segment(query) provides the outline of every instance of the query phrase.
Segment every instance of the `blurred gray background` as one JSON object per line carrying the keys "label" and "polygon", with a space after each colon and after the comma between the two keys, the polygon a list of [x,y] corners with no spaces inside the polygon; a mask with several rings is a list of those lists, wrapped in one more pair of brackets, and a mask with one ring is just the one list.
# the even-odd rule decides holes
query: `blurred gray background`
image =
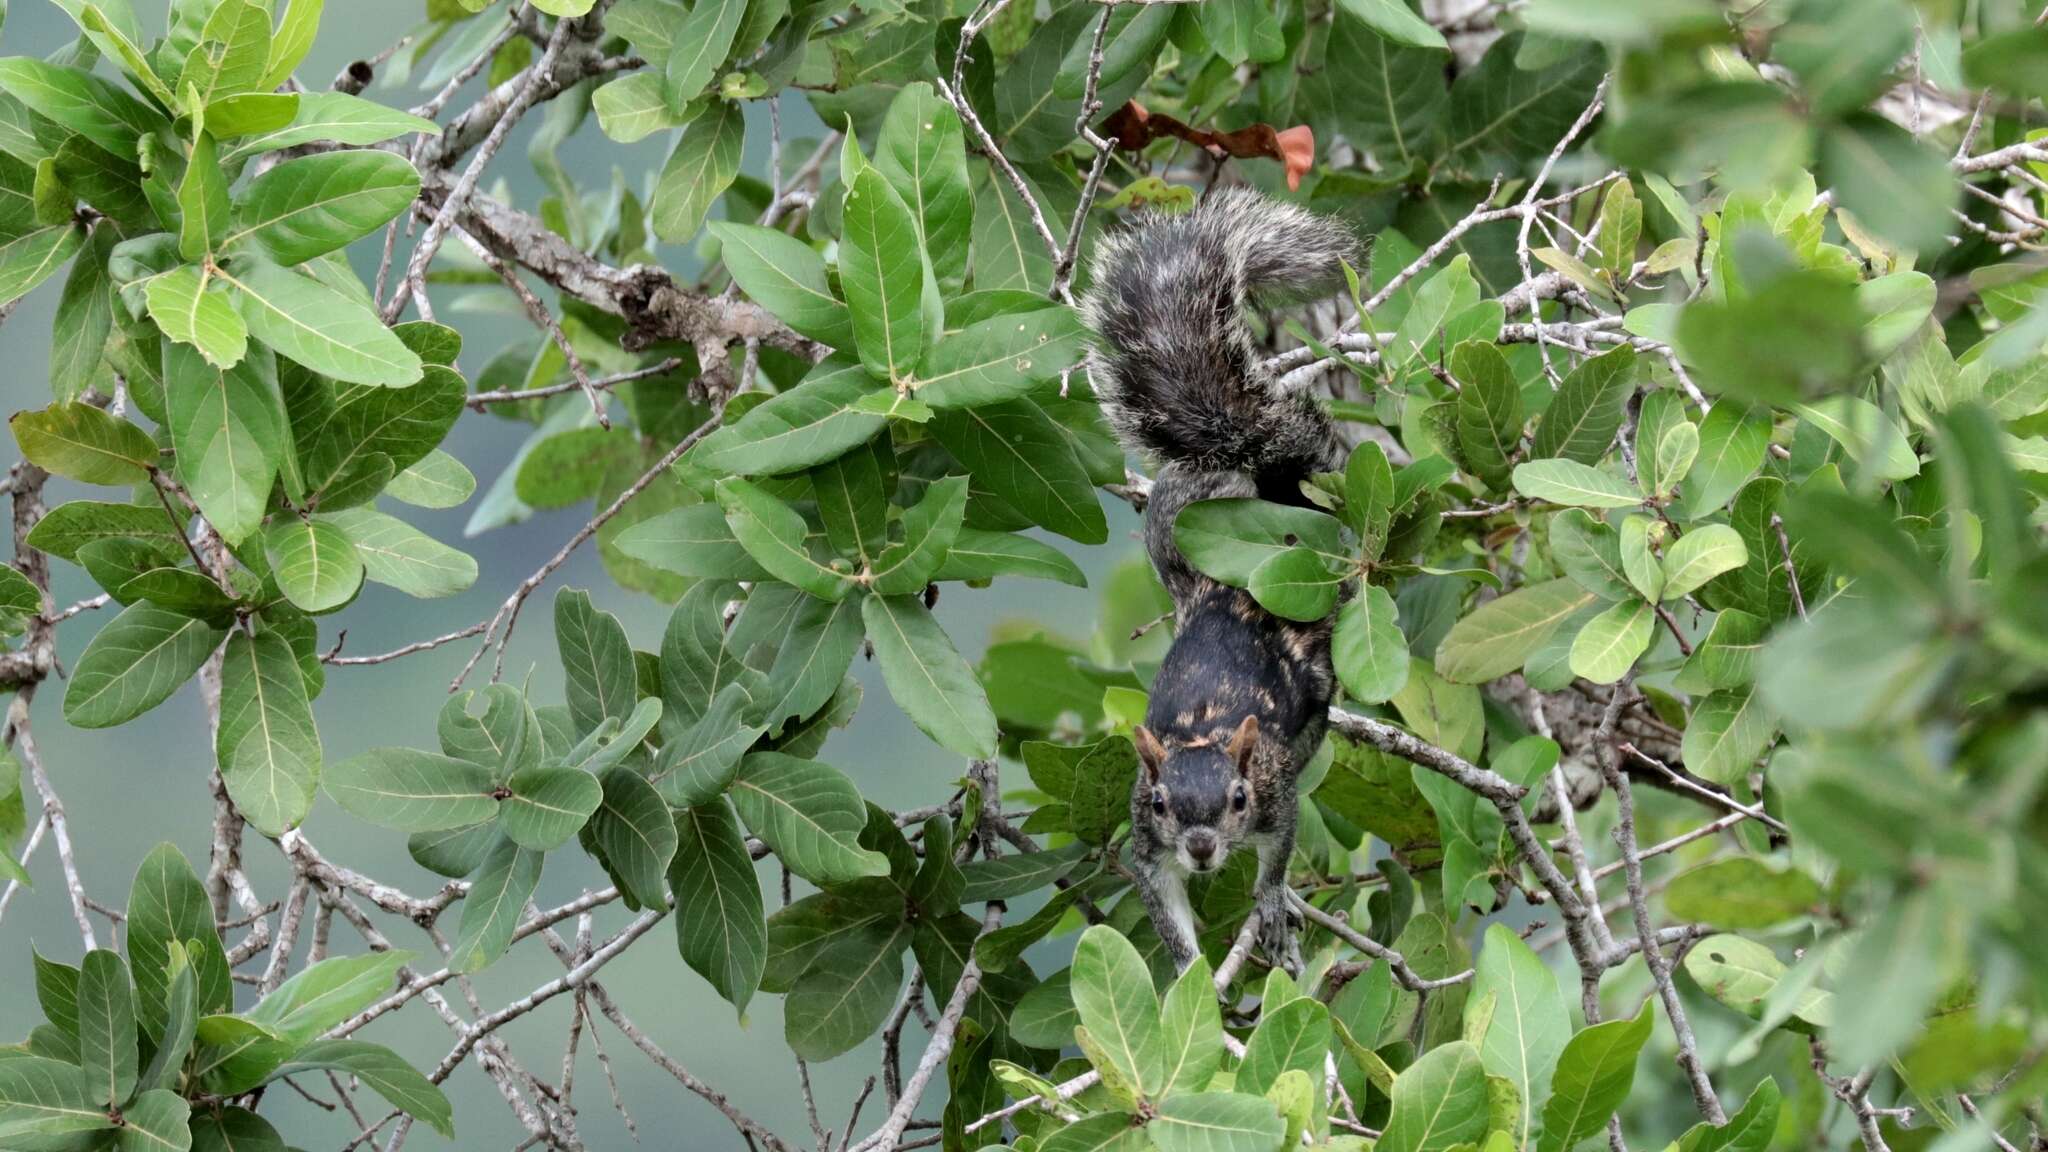
{"label": "blurred gray background", "polygon": [[[159,841],[174,841],[204,872],[211,810],[204,780],[212,753],[193,686],[135,722],[102,732],[69,728],[59,712],[64,685],[52,681],[35,702],[32,721],[48,769],[69,810],[84,883],[96,899],[123,905],[136,864]],[[810,1143],[792,1060],[783,1042],[780,998],[758,995],[744,1021],[681,962],[666,923],[605,969],[603,981],[635,1020],[674,1057],[793,1143]],[[368,654],[487,618],[515,584],[549,557],[592,511],[585,504],[465,541],[460,537],[470,506],[434,512],[385,503],[386,509],[476,556],[483,575],[467,594],[420,602],[373,583],[349,609],[323,621],[323,647],[345,626],[349,653]],[[474,649],[464,642],[377,668],[334,668],[315,709],[329,763],[381,744],[435,747],[434,719],[451,678]],[[942,799],[965,766],[919,733],[893,704],[874,666],[857,661],[867,703],[849,729],[834,734],[822,758],[847,770],[871,799],[891,808]],[[41,1017],[32,992],[30,949],[76,964],[80,949],[52,845],[46,841],[30,867],[37,887],[16,897],[0,930],[0,1043],[21,1039]],[[537,702],[559,701],[561,683],[547,606],[557,586],[589,587],[600,606],[619,614],[638,648],[656,648],[668,606],[613,585],[588,545],[528,605],[506,661],[507,678],[531,680]],[[599,1018],[623,1098],[639,1127],[639,1147],[744,1148],[744,1143],[715,1111],[652,1065]],[[1005,582],[988,591],[952,590],[937,614],[969,660],[977,660],[998,620],[1026,616],[1081,639],[1095,626],[1097,593],[1043,582]],[[318,42],[298,76],[310,87],[322,87],[349,61],[376,53],[422,18],[421,0],[328,0]],[[48,405],[47,352],[61,274],[24,300],[0,330],[0,414]],[[306,825],[308,835],[329,857],[425,895],[442,881],[411,863],[402,836],[350,819],[323,795]],[[449,1081],[458,1131],[453,1144],[415,1127],[408,1147],[511,1148],[525,1137],[492,1085],[471,1062]],[[623,147],[602,137],[593,118],[561,152],[569,170],[600,187],[616,166],[634,189],[666,158],[666,136]],[[530,426],[466,412],[445,444],[489,486]],[[0,55],[46,55],[76,35],[69,18],[48,0],[14,0],[0,35]],[[563,995],[505,1032],[529,1070],[556,1080],[572,999]],[[337,1148],[355,1133],[352,1125],[286,1092],[273,1092],[261,1109],[296,1147]],[[585,1039],[576,1076],[581,1130],[593,1150],[636,1147],[606,1098],[603,1075]],[[475,980],[487,1011],[562,972],[552,954],[528,941]],[[422,1004],[373,1024],[364,1037],[395,1046],[420,1066],[432,1067],[454,1037]],[[812,1070],[823,1122],[838,1130],[863,1079],[876,1071],[877,1042]],[[465,314],[442,305],[439,318],[465,333],[461,368],[472,378],[499,345],[530,328],[503,316]],[[536,899],[546,907],[608,882],[600,870],[572,846],[551,855]],[[1094,549],[1060,542],[1097,584],[1114,563],[1133,554],[1134,515],[1112,500],[1110,544]],[[524,156],[537,111],[498,157],[484,181],[506,180],[519,206],[531,209],[543,191]],[[252,831],[244,857],[264,900],[282,899],[288,879],[277,852]],[[801,101],[784,101],[786,164],[799,162],[822,128]],[[751,105],[745,171],[766,178],[768,137],[766,108]],[[59,653],[68,666],[107,616],[97,612],[62,627]],[[59,561],[54,590],[59,606],[98,592],[80,569]],[[426,93],[380,82],[364,94],[397,107],[418,103]],[[161,32],[162,0],[136,0],[146,31]],[[405,947],[431,948],[420,932],[386,922],[386,930]],[[52,504],[89,493],[60,480],[49,489]],[[661,257],[678,270],[696,265],[685,249],[670,248]],[[352,930],[336,924],[335,951],[360,949]],[[628,917],[613,907],[598,919],[600,937]],[[374,275],[375,252],[356,251],[357,270]],[[764,868],[763,887],[773,908],[776,878]],[[880,1101],[871,1101],[862,1125],[880,1120]],[[0,459],[19,454],[11,440],[0,440]]]}

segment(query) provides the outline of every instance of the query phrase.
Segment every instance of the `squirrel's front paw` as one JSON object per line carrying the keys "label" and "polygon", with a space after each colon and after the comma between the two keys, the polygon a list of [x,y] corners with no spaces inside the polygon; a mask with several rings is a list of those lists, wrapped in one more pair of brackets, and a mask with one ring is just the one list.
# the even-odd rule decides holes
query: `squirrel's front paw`
{"label": "squirrel's front paw", "polygon": [[1299,975],[1304,968],[1298,941],[1301,918],[1292,906],[1285,889],[1280,889],[1260,899],[1258,907],[1260,917],[1259,946],[1269,962],[1293,975]]}

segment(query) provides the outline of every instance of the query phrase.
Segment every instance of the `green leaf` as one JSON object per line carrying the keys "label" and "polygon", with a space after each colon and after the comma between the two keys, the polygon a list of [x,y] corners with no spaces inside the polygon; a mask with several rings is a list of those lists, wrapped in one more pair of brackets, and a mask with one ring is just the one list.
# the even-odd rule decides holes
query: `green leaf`
{"label": "green leaf", "polygon": [[165,395],[177,473],[199,509],[230,545],[239,545],[261,527],[284,447],[285,431],[274,376],[274,364],[266,349],[243,357],[231,368],[216,367],[191,346],[172,342],[163,348]]}
{"label": "green leaf", "polygon": [[1450,98],[1442,73],[1450,53],[1439,47],[1413,45],[1408,38],[1387,35],[1364,10],[1403,4],[1403,0],[1364,0],[1364,4],[1340,3],[1331,27],[1322,73],[1303,77],[1303,85],[1329,104],[1338,127],[1355,148],[1389,156],[1397,170],[1406,170],[1436,153],[1435,131]]}
{"label": "green leaf", "polygon": [[310,809],[320,774],[323,751],[296,656],[281,633],[267,629],[252,637],[238,630],[229,637],[221,668],[220,717],[216,738],[218,764],[232,800],[254,827],[273,837],[300,823]]}
{"label": "green leaf", "polygon": [[[85,230],[73,224],[68,223],[28,232],[0,243],[0,307],[9,304],[25,295],[52,275],[82,247],[86,238]],[[0,59],[0,66],[14,61]]]}
{"label": "green leaf", "polygon": [[1307,548],[1295,547],[1277,553],[1262,561],[1252,572],[1248,586],[1254,598],[1268,611],[1290,620],[1313,622],[1324,618],[1335,604],[1343,577],[1332,573],[1319,554]]}
{"label": "green leaf", "polygon": [[200,31],[199,41],[186,57],[176,87],[192,105],[184,110],[190,115],[199,116],[203,107],[218,99],[255,89],[261,82],[268,65],[272,32],[270,5],[256,0],[222,0],[211,12]]}
{"label": "green leaf", "polygon": [[1003,403],[939,412],[929,426],[932,433],[971,474],[979,491],[984,489],[1031,522],[1081,543],[1101,543],[1107,539],[1107,523],[1093,485],[1068,433],[1030,398],[1021,398]]}
{"label": "green leaf", "polygon": [[439,542],[396,517],[368,508],[353,508],[330,514],[327,519],[347,536],[363,564],[367,578],[396,588],[415,598],[446,597],[463,591],[474,585],[479,571],[474,557]]}
{"label": "green leaf", "polygon": [[446,1138],[454,1136],[452,1108],[440,1089],[388,1047],[359,1040],[335,1039],[312,1042],[294,1054],[289,1062],[276,1069],[269,1078],[274,1081],[298,1073],[319,1070],[342,1071],[370,1088],[394,1107],[419,1120],[423,1120]]}
{"label": "green leaf", "polygon": [[876,147],[874,165],[911,211],[920,248],[925,252],[939,284],[955,291],[964,280],[969,252],[972,201],[961,122],[952,105],[938,98],[930,84],[920,80],[904,86],[890,103]]}
{"label": "green leaf", "polygon": [[170,127],[163,115],[110,82],[81,69],[51,64],[30,57],[20,56],[0,60],[0,88],[36,113],[83,136],[122,159],[132,162],[138,160],[138,138]]}
{"label": "green leaf", "polygon": [[731,49],[735,35],[748,6],[745,0],[697,0],[688,15],[675,29],[673,47],[665,65],[668,97],[672,109],[679,110],[700,95],[716,74],[719,66]]}
{"label": "green leaf", "polygon": [[632,649],[618,618],[593,606],[588,592],[578,589],[562,588],[555,597],[555,630],[566,682],[564,694],[579,733],[587,733],[607,718],[623,722],[632,713],[638,702],[638,685]]}
{"label": "green leaf", "polygon": [[1557,504],[1597,508],[1634,507],[1642,502],[1642,496],[1624,480],[1600,469],[1570,460],[1558,458],[1537,460],[1517,465],[1513,473],[1513,483],[1516,490],[1525,496]]}
{"label": "green leaf", "polygon": [[677,826],[668,806],[653,786],[630,767],[618,766],[607,770],[601,778],[603,801],[587,827],[590,838],[598,845],[612,875],[634,904],[643,907],[662,907],[666,901],[662,882],[678,847]]}
{"label": "green leaf", "polygon": [[1639,1052],[1652,1031],[1653,1015],[1647,1003],[1634,1019],[1610,1021],[1590,1026],[1573,1036],[1560,1053],[1551,1096],[1543,1108],[1544,1130],[1538,1145],[1541,1152],[1564,1152],[1601,1131],[1630,1091]]}
{"label": "green leaf", "polygon": [[1748,687],[1716,692],[1699,701],[1687,723],[1683,741],[1683,760],[1688,770],[1708,780],[1730,786],[1745,778],[1755,759],[1770,745],[1776,730],[1762,700]]}
{"label": "green leaf", "polygon": [[1448,49],[1448,44],[1440,32],[1413,12],[1403,0],[1340,0],[1340,9],[1357,17],[1388,41],[1423,48]]}
{"label": "green leaf", "polygon": [[106,1107],[124,1104],[136,1087],[138,1068],[135,1014],[127,967],[117,953],[97,948],[83,957],[77,988],[78,1034],[82,1071],[93,1100]]}
{"label": "green leaf", "polygon": [[113,324],[111,284],[107,263],[116,233],[111,228],[95,234],[93,250],[74,262],[62,290],[52,328],[49,373],[54,395],[62,399],[80,394],[100,367]]}
{"label": "green leaf", "polygon": [[899,994],[903,980],[902,950],[910,935],[910,927],[893,914],[881,922],[865,921],[828,942],[798,979],[784,1001],[785,1040],[797,1055],[812,1060],[828,1060],[852,1049],[879,1028]]}
{"label": "green leaf", "polygon": [[385,489],[385,495],[414,506],[433,509],[452,508],[464,503],[474,492],[476,484],[475,476],[453,455],[437,448],[409,466],[398,471]]}
{"label": "green leaf", "polygon": [[1087,331],[1071,309],[1050,306],[1025,313],[993,316],[948,333],[930,348],[917,374],[915,397],[937,409],[991,404],[1024,396],[1038,382],[1055,378],[1080,360]]}
{"label": "green leaf", "polygon": [[[1642,599],[1655,603],[1663,593],[1665,578],[1663,563],[1651,549],[1651,525],[1656,522],[1646,517],[1626,517],[1622,523],[1622,572],[1628,573],[1628,585],[1642,595]],[[1663,525],[1657,525],[1660,540]]]}
{"label": "green leaf", "polygon": [[1482,683],[1517,669],[1548,639],[1561,623],[1597,597],[1570,580],[1552,580],[1518,589],[1486,603],[1454,625],[1438,646],[1434,666],[1444,678],[1460,683]]}
{"label": "green leaf", "polygon": [[477,972],[490,965],[506,951],[539,881],[545,858],[543,853],[519,846],[508,837],[500,840],[487,855],[463,900],[459,933],[447,960],[450,968],[458,972]]}
{"label": "green leaf", "polygon": [[1287,1072],[1314,1073],[1320,1082],[1331,1046],[1332,1030],[1328,1007],[1312,997],[1304,996],[1277,1004],[1269,997],[1236,1074],[1235,1090],[1267,1095]]}
{"label": "green leaf", "polygon": [[95,634],[76,663],[66,687],[63,710],[66,721],[81,728],[104,728],[121,724],[159,705],[196,673],[227,633],[205,621],[177,614],[145,602],[129,606]]}
{"label": "green leaf", "polygon": [[1271,63],[1285,53],[1280,22],[1270,9],[1254,0],[1215,0],[1200,7],[1199,16],[1204,36],[1217,54],[1234,65],[1242,65],[1248,60]]}
{"label": "green leaf", "polygon": [[1613,684],[1623,676],[1648,647],[1653,636],[1656,620],[1654,608],[1644,600],[1632,598],[1609,607],[1585,626],[1574,641],[1570,655],[1570,667],[1573,673],[1597,684]]}
{"label": "green leaf", "polygon": [[711,235],[719,241],[721,257],[736,283],[753,299],[799,333],[839,350],[851,350],[855,342],[850,311],[832,292],[823,258],[810,246],[782,232],[749,224],[713,221],[707,225]]}
{"label": "green leaf", "polygon": [[1558,457],[1584,464],[1597,463],[1606,453],[1622,421],[1624,409],[1636,379],[1636,359],[1633,347],[1622,345],[1582,363],[1567,376],[1537,426],[1532,443],[1532,456],[1537,459]]}
{"label": "green leaf", "polygon": [[1477,67],[1462,70],[1452,86],[1447,127],[1451,152],[1503,153],[1523,159],[1544,155],[1564,135],[1590,101],[1606,69],[1605,53],[1593,45],[1577,46],[1543,68],[1525,69],[1516,60],[1524,45],[1524,36],[1506,35],[1495,41]]}
{"label": "green leaf", "polygon": [[[108,1128],[112,1125],[104,1107],[94,1102],[81,1069],[69,1063],[23,1053],[0,1060],[0,1138],[29,1147],[43,1147],[47,1141]],[[57,1146],[72,1146],[69,1141]]]}
{"label": "green leaf", "polygon": [[369,457],[388,456],[393,470],[408,467],[428,454],[441,442],[461,412],[467,386],[458,373],[441,365],[427,365],[419,382],[407,388],[390,389],[364,386],[333,388],[330,401],[325,388],[302,373],[286,371],[287,403],[295,419],[293,437],[307,487],[319,492],[321,508],[332,511],[351,478],[366,469],[382,472]]}
{"label": "green leaf", "polygon": [[292,1042],[307,1043],[393,992],[396,973],[415,955],[407,950],[388,950],[360,955],[327,958],[298,971],[244,1014],[244,1018]]}
{"label": "green leaf", "polygon": [[718,483],[717,493],[728,527],[750,556],[770,575],[823,600],[839,601],[855,588],[854,575],[841,560],[830,566],[817,560],[806,545],[808,528],[800,514],[766,490],[750,482],[731,477]]}
{"label": "green leaf", "polygon": [[697,113],[698,109],[686,109],[682,115],[672,109],[667,96],[665,78],[657,72],[645,71],[622,75],[604,84],[592,93],[591,104],[604,134],[617,143],[628,144],[637,142],[654,133],[684,126]]}
{"label": "green leaf", "polygon": [[1045,1136],[1038,1146],[1041,1152],[1141,1152],[1152,1147],[1146,1128],[1138,1126],[1136,1118],[1125,1112],[1116,1111],[1087,1115]]}
{"label": "green leaf", "polygon": [[[657,181],[651,205],[652,224],[657,237],[666,243],[686,242],[697,233],[711,204],[724,194],[738,174],[745,133],[744,113],[738,104],[715,100],[710,107],[684,128]],[[717,0],[729,7],[733,0]]]}
{"label": "green leaf", "polygon": [[123,1109],[118,1147],[123,1152],[187,1152],[193,1145],[189,1125],[190,1105],[178,1093],[165,1089],[155,1089],[141,1094]]}
{"label": "green leaf", "polygon": [[1489,926],[1479,953],[1470,1004],[1493,995],[1496,1004],[1490,1025],[1478,1041],[1483,1065],[1488,1074],[1504,1077],[1517,1086],[1519,1107],[1512,1135],[1518,1147],[1525,1143],[1533,1129],[1536,1101],[1547,1097],[1553,1069],[1571,1034],[1571,1023],[1563,994],[1553,972],[1513,930],[1498,924]]}
{"label": "green leaf", "polygon": [[507,782],[511,794],[500,804],[499,821],[507,837],[522,847],[541,852],[551,851],[572,839],[601,804],[605,793],[597,778],[581,768],[533,768],[513,774]]}
{"label": "green leaf", "polygon": [[[1007,180],[983,166],[977,179],[970,255],[974,281],[977,290],[1019,290],[1043,293],[1052,279],[1051,259],[1036,234],[1028,212]],[[1033,190],[1033,199],[1042,210],[1047,203],[1044,196]]]}
{"label": "green leaf", "polygon": [[1507,488],[1508,464],[1519,448],[1523,422],[1522,397],[1511,368],[1497,346],[1487,342],[1465,341],[1450,352],[1450,372],[1463,385],[1456,399],[1458,441],[1469,468],[1492,489]]}
{"label": "green leaf", "polygon": [[205,1091],[222,1095],[233,1095],[252,1090],[289,1058],[297,1045],[278,1036],[267,1028],[238,1016],[215,1014],[201,1018],[195,1026],[195,1047],[188,1082],[197,1084]]}
{"label": "green leaf", "polygon": [[[301,93],[295,92],[260,91],[229,96],[215,102],[207,109],[206,128],[217,140],[224,142],[235,138],[272,132],[290,125],[298,113]],[[224,154],[223,163],[229,158]]]}
{"label": "green leaf", "polygon": [[869,588],[877,595],[888,596],[921,593],[948,552],[959,531],[967,499],[968,479],[956,475],[931,484],[917,504],[905,509],[902,519],[903,539],[884,550],[869,569]]}
{"label": "green leaf", "polygon": [[745,475],[773,475],[806,469],[834,459],[873,438],[887,422],[885,417],[859,410],[856,402],[877,392],[877,386],[857,363],[837,357],[822,362],[800,384],[747,411],[738,421],[712,433],[684,458],[699,467]]}
{"label": "green leaf", "polygon": [[997,722],[981,683],[917,595],[870,595],[862,601],[862,615],[870,642],[892,696],[922,731],[942,746],[968,757],[993,756],[997,743]]}
{"label": "green leaf", "polygon": [[31,529],[28,539],[30,545],[52,556],[76,562],[81,548],[103,540],[115,540],[145,542],[153,549],[168,555],[182,553],[183,548],[171,522],[160,508],[82,500],[73,500],[53,508]]}
{"label": "green leaf", "polygon": [[374,232],[406,209],[418,194],[421,178],[405,157],[380,150],[351,150],[319,154],[286,161],[256,177],[235,201],[232,223],[216,248],[230,250],[239,243],[254,246],[282,265],[295,265],[343,247]]}
{"label": "green leaf", "polygon": [[146,482],[148,473],[159,460],[156,445],[140,428],[93,405],[63,402],[38,411],[17,412],[10,420],[10,428],[24,458],[53,473],[85,483],[122,486]]}
{"label": "green leaf", "polygon": [[281,590],[294,605],[308,612],[317,613],[335,609],[349,602],[360,588],[364,577],[364,566],[347,534],[337,525],[325,519],[304,518],[287,514],[274,519],[263,531],[264,552]]}
{"label": "green leaf", "polygon": [[1680,488],[1687,517],[1697,519],[1716,511],[1731,498],[1761,465],[1768,445],[1771,425],[1767,414],[1733,399],[1724,399],[1715,404],[1701,423],[1699,454]]}
{"label": "green leaf", "polygon": [[1625,570],[1619,540],[1612,526],[1574,507],[1558,514],[1550,522],[1551,556],[1574,582],[1603,599],[1620,600],[1632,596],[1630,576]]}
{"label": "green leaf", "polygon": [[209,364],[224,369],[242,362],[247,349],[247,329],[225,291],[206,292],[209,277],[198,265],[185,265],[149,279],[144,289],[149,315],[170,340],[196,348]]}
{"label": "green leaf", "polygon": [[1161,1035],[1165,1060],[1158,1093],[1162,1098],[1203,1089],[1222,1062],[1221,1019],[1213,984],[1213,973],[1205,958],[1198,955],[1170,986],[1163,999],[1160,1012]]}
{"label": "green leaf", "polygon": [[1948,212],[1957,201],[1957,180],[1945,155],[1939,154],[1904,130],[1872,113],[1857,112],[1821,133],[1816,178],[1836,192],[1838,206],[1849,211],[1859,223],[1900,248],[1930,250],[1941,244],[1950,223]]}
{"label": "green leaf", "polygon": [[1680,420],[1670,426],[1658,440],[1655,447],[1655,491],[1659,494],[1667,494],[1673,491],[1689,472],[1697,456],[1701,441],[1698,427],[1687,420]]}
{"label": "green leaf", "polygon": [[1178,1053],[1169,1052],[1162,1033],[1159,1002],[1149,969],[1135,947],[1120,933],[1104,924],[1084,931],[1074,953],[1072,993],[1079,1018],[1113,1067],[1112,1072],[1148,1096],[1160,1094],[1166,1086],[1168,1063],[1178,1063]]}
{"label": "green leaf", "polygon": [[403,831],[420,832],[458,828],[494,818],[499,802],[493,797],[494,781],[490,770],[468,761],[408,748],[379,748],[329,766],[323,775],[322,786],[344,809],[369,822]]}
{"label": "green leaf", "polygon": [[[352,146],[372,145],[412,133],[439,134],[439,124],[347,93],[309,91],[299,94],[296,113],[289,124],[240,139],[223,156],[224,162],[322,140]],[[285,23],[292,22],[289,11]]]}
{"label": "green leaf", "polygon": [[985,531],[963,527],[932,579],[942,581],[985,581],[1001,576],[1016,576],[1051,580],[1078,587],[1086,587],[1086,577],[1078,565],[1054,547],[1021,534]]}
{"label": "green leaf", "polygon": [[[211,136],[202,132],[194,140],[177,196],[181,217],[179,251],[186,261],[201,261],[220,249],[228,226],[231,209],[226,178],[221,169],[215,143]],[[225,0],[229,4],[239,4],[243,0]]]}
{"label": "green leaf", "polygon": [[1489,1117],[1485,1072],[1480,1051],[1468,1042],[1459,1041],[1437,1046],[1396,1077],[1392,1094],[1392,1105],[1382,1137],[1376,1148],[1391,1152],[1441,1152],[1458,1144],[1473,1142],[1485,1133]]}
{"label": "green leaf", "polygon": [[182,943],[170,947],[169,989],[164,1006],[165,1016],[162,1035],[149,1064],[138,1077],[137,1087],[144,1091],[160,1088],[175,1088],[180,1085],[195,1036],[198,1013],[196,979],[191,963]]}
{"label": "green leaf", "polygon": [[1331,654],[1336,674],[1347,695],[1360,703],[1381,703],[1391,699],[1406,683],[1410,665],[1407,641],[1398,624],[1396,603],[1385,588],[1368,584],[1361,594],[1339,608],[1332,636]]}
{"label": "green leaf", "polygon": [[683,959],[742,1014],[759,985],[766,959],[767,939],[760,887],[741,826],[724,800],[714,796],[709,803],[676,812],[678,847],[668,873],[677,904],[677,941]]}
{"label": "green leaf", "polygon": [[1663,561],[1662,601],[1673,601],[1688,595],[1719,574],[1739,568],[1747,563],[1747,549],[1740,534],[1728,525],[1708,524],[1691,530],[1667,549]]}
{"label": "green leaf", "polygon": [[212,907],[204,886],[175,846],[161,843],[149,853],[137,871],[129,895],[127,930],[124,942],[130,970],[137,992],[137,1018],[145,1034],[158,1041],[165,1035],[172,943],[185,946],[195,978],[198,1009],[202,1014],[229,1010],[234,1002],[227,961],[214,926]]}
{"label": "green leaf", "polygon": [[1703,1122],[1686,1132],[1679,1143],[1680,1152],[1764,1152],[1769,1146],[1776,1132],[1781,1104],[1780,1090],[1774,1078],[1764,1077],[1757,1085],[1739,1112],[1719,1128]]}
{"label": "green leaf", "polygon": [[204,1112],[190,1119],[190,1128],[195,1152],[289,1152],[282,1137],[263,1117],[245,1109],[230,1106],[221,1108],[216,1112]]}
{"label": "green leaf", "polygon": [[1671,915],[1732,930],[1761,930],[1809,913],[1823,903],[1824,896],[1818,884],[1804,872],[1796,869],[1776,869],[1752,857],[1734,857],[1698,866],[1674,878],[1664,897]]}
{"label": "green leaf", "polygon": [[292,0],[272,38],[263,76],[255,87],[267,91],[283,85],[311,50],[316,36],[324,0]]}
{"label": "green leaf", "polygon": [[1213,578],[1236,587],[1247,587],[1255,570],[1269,559],[1299,546],[1341,562],[1346,560],[1338,520],[1317,510],[1246,498],[1195,501],[1184,506],[1174,521],[1174,542],[1190,563]]}
{"label": "green leaf", "polygon": [[1288,1128],[1273,1102],[1260,1097],[1230,1092],[1201,1092],[1174,1096],[1160,1103],[1157,1117],[1147,1124],[1145,1131],[1160,1152],[1277,1152]]}
{"label": "green leaf", "polygon": [[299,272],[262,262],[247,262],[221,277],[238,290],[238,306],[251,334],[291,360],[315,372],[348,383],[401,387],[419,382],[423,374],[422,360],[380,322],[375,312],[365,304]]}
{"label": "green leaf", "polygon": [[1916,476],[1920,469],[1918,458],[1897,422],[1868,400],[1845,394],[1837,394],[1812,403],[1795,405],[1794,411],[1836,441],[1851,458],[1871,469],[1880,479],[1897,480]]}
{"label": "green leaf", "polygon": [[730,791],[734,803],[748,827],[774,850],[780,860],[795,873],[818,884],[840,883],[887,873],[887,859],[860,846],[860,833],[866,822],[865,802],[844,774],[829,765],[772,752],[748,754]]}
{"label": "green leaf", "polygon": [[927,303],[937,301],[937,288],[931,265],[919,244],[919,221],[879,170],[869,167],[853,178],[846,195],[840,253],[840,280],[848,302],[861,359],[870,376],[900,384],[910,382],[927,346],[938,337],[938,326]]}

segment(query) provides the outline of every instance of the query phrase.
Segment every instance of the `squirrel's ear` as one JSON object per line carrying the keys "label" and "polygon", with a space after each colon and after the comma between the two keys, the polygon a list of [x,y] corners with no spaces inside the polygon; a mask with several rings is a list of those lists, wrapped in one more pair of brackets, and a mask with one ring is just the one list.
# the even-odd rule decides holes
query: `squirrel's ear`
{"label": "squirrel's ear", "polygon": [[1162,744],[1148,728],[1141,725],[1134,728],[1134,739],[1142,764],[1146,770],[1149,781],[1156,784],[1167,754]]}
{"label": "squirrel's ear", "polygon": [[1227,754],[1236,765],[1240,773],[1248,773],[1253,752],[1257,745],[1259,734],[1259,724],[1256,714],[1246,716],[1234,733],[1227,747]]}

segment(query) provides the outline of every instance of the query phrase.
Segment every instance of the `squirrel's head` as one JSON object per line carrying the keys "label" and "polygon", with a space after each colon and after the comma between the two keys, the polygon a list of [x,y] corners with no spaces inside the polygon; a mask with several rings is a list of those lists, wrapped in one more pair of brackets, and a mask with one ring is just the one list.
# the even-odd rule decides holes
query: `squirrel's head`
{"label": "squirrel's head", "polygon": [[1225,742],[1195,741],[1169,749],[1148,729],[1140,725],[1134,733],[1142,769],[1138,802],[1146,808],[1157,840],[1171,847],[1182,868],[1193,874],[1221,869],[1231,850],[1248,836],[1257,823],[1258,798],[1250,775],[1260,730],[1256,716],[1247,716]]}

